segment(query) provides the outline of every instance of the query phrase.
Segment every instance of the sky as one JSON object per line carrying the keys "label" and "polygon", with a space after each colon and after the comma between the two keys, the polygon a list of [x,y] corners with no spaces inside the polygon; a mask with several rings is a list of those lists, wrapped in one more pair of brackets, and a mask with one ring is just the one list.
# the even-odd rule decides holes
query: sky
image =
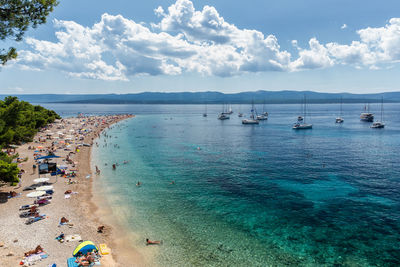
{"label": "sky", "polygon": [[62,0],[49,17],[47,23],[27,32],[23,41],[18,43],[8,40],[1,42],[0,48],[15,46],[19,53],[18,59],[9,63],[0,70],[0,94],[15,94],[64,93],[70,94],[113,93],[201,91],[218,91],[228,93],[262,90],[309,90],[321,92],[339,92],[366,93],[400,91],[400,13],[400,2],[396,0],[381,1],[369,0],[295,0],[251,0],[247,1],[209,0],[148,0],[144,1],[124,0]]}

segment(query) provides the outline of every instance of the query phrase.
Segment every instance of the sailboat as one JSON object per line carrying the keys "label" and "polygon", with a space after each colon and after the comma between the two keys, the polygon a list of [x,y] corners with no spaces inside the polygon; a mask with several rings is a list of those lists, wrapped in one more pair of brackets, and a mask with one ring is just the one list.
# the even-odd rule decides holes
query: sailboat
{"label": "sailboat", "polygon": [[225,109],[224,111],[225,107],[225,106],[223,103],[223,109],[221,113],[219,114],[218,119],[221,120],[225,120],[230,119],[229,115],[225,112],[224,113]]}
{"label": "sailboat", "polygon": [[369,102],[367,106],[367,103],[364,107],[364,111],[365,112],[361,113],[360,118],[361,121],[369,122],[373,122],[374,118],[374,114],[369,112]]}
{"label": "sailboat", "polygon": [[383,122],[383,98],[382,96],[381,105],[381,120],[379,121],[374,122],[371,126],[371,128],[384,128],[385,124]]}
{"label": "sailboat", "polygon": [[239,108],[238,117],[243,117],[243,113],[241,113],[241,109],[239,104]]}
{"label": "sailboat", "polygon": [[[304,112],[303,117],[299,116],[298,119],[298,121],[293,125],[292,129],[297,130],[308,129],[312,129],[312,124],[307,124],[306,121],[306,97],[304,94]],[[303,118],[301,119],[303,120],[299,120],[299,117]]]}
{"label": "sailboat", "polygon": [[203,113],[203,117],[207,117],[207,104],[205,104],[205,112]]}
{"label": "sailboat", "polygon": [[340,114],[339,117],[336,118],[335,122],[338,123],[343,123],[344,121],[344,119],[342,117],[342,101],[343,103],[342,98],[341,96],[340,110]]}
{"label": "sailboat", "polygon": [[268,120],[268,112],[264,111],[265,106],[265,102],[264,100],[263,106],[263,110],[261,114],[259,115],[257,115],[257,120]]}
{"label": "sailboat", "polygon": [[233,113],[231,106],[232,105],[229,105],[229,109],[228,110],[228,105],[226,105],[226,110],[224,106],[222,114],[227,115],[229,115]]}
{"label": "sailboat", "polygon": [[242,124],[259,124],[259,120],[257,120],[254,114],[255,112],[254,103],[252,100],[252,107],[251,112],[250,119],[246,119],[242,120]]}

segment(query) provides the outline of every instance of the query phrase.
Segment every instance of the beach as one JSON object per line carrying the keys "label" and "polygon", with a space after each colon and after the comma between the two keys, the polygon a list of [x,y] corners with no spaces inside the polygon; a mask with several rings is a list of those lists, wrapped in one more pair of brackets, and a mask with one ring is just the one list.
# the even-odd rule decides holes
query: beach
{"label": "beach", "polygon": [[[38,133],[32,142],[21,145],[15,151],[23,161],[18,164],[20,169],[24,170],[20,184],[16,186],[0,186],[0,191],[3,197],[0,206],[0,258],[1,266],[18,266],[23,259],[24,253],[34,249],[40,244],[47,256],[35,264],[39,266],[47,266],[55,263],[59,266],[67,266],[67,258],[71,257],[74,249],[79,243],[79,239],[92,241],[97,245],[106,243],[111,250],[111,254],[101,257],[101,266],[128,266],[121,261],[129,261],[129,266],[141,266],[145,265],[138,253],[132,252],[129,257],[116,257],[117,245],[116,239],[113,235],[114,230],[112,226],[104,223],[101,217],[101,212],[93,199],[92,185],[96,175],[91,169],[91,146],[102,131],[111,125],[125,119],[134,117],[130,115],[115,115],[111,116],[84,117],[80,118],[68,118],[56,121]],[[74,173],[75,177],[50,176],[50,174],[41,174],[40,177],[48,177],[54,192],[50,204],[39,207],[39,213],[45,218],[29,225],[25,224],[28,218],[20,218],[20,206],[34,203],[34,198],[27,198],[27,194],[36,190],[22,191],[25,187],[35,184],[34,179],[38,178],[38,168],[34,168],[34,153],[46,157],[48,149],[52,149],[58,157],[51,160],[66,169],[65,173]],[[67,236],[82,237],[69,241],[59,242],[56,238],[61,233]],[[6,193],[11,191],[17,192],[17,196],[12,198],[5,198]],[[60,225],[60,220],[63,216],[69,220],[68,225]],[[98,233],[98,226],[104,226],[103,233]]]}

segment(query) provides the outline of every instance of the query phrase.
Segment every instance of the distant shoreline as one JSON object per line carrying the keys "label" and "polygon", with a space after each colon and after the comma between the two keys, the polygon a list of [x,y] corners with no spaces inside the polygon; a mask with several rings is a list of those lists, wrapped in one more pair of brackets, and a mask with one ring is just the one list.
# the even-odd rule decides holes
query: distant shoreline
{"label": "distant shoreline", "polygon": [[[249,104],[253,102],[256,104],[301,104],[306,96],[308,104],[325,104],[348,103],[379,103],[383,100],[386,103],[400,103],[400,92],[390,92],[367,94],[337,93],[325,93],[309,91],[256,91],[252,92],[231,93],[211,92],[151,92],[118,94],[24,94],[16,95],[19,99],[33,103],[72,104],[203,104]],[[0,97],[4,97],[8,95],[0,95]]]}

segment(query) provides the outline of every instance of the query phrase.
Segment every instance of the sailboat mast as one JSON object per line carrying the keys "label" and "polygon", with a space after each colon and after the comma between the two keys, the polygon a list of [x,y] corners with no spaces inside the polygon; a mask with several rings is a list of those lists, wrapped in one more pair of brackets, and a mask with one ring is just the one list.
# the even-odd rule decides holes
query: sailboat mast
{"label": "sailboat mast", "polygon": [[306,95],[304,95],[304,123],[306,123]]}
{"label": "sailboat mast", "polygon": [[340,116],[342,116],[342,106],[343,100],[342,102],[342,98],[341,96],[340,110]]}

